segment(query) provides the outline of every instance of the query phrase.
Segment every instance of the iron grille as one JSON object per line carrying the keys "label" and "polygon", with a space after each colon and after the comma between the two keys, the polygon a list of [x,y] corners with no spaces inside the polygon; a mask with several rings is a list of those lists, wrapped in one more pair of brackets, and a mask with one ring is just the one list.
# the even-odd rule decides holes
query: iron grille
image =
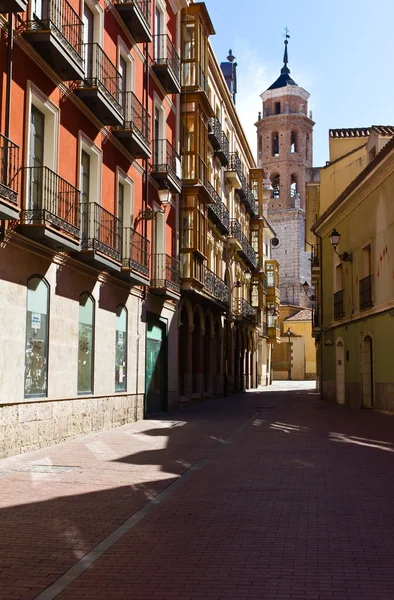
{"label": "iron grille", "polygon": [[130,227],[123,228],[122,245],[122,266],[133,270],[147,277],[149,276],[149,254],[150,244],[148,240],[143,236]]}
{"label": "iron grille", "polygon": [[159,65],[166,65],[171,69],[177,82],[180,83],[180,59],[173,43],[167,34],[154,35],[154,47],[155,49],[154,64]]}
{"label": "iron grille", "polygon": [[151,287],[155,289],[170,289],[179,293],[180,289],[180,276],[179,261],[168,255],[160,253],[160,254],[153,254],[153,278],[151,282]]}
{"label": "iron grille", "polygon": [[98,88],[104,94],[107,99],[118,112],[123,113],[121,104],[122,98],[122,77],[110,59],[98,43],[86,43],[81,46],[83,55],[85,62],[85,79],[77,84],[81,87],[85,87]]}
{"label": "iron grille", "polygon": [[373,276],[369,275],[359,281],[359,299],[360,309],[368,308],[373,306],[372,290],[372,286]]}
{"label": "iron grille", "polygon": [[229,212],[227,208],[220,198],[216,191],[209,181],[206,186],[209,193],[213,200],[213,203],[208,205],[208,210],[211,216],[221,228],[224,233],[228,233],[229,229]]}
{"label": "iron grille", "polygon": [[344,312],[344,292],[345,291],[341,290],[337,292],[333,295],[334,301],[334,319],[339,319],[343,317],[345,313]]}
{"label": "iron grille", "polygon": [[21,212],[21,219],[24,224],[35,225],[41,225],[50,224],[59,229],[78,238],[80,237],[80,191],[47,167],[26,167],[27,175],[27,208]]}
{"label": "iron grille", "polygon": [[0,196],[7,199],[14,204],[17,204],[17,200],[19,188],[19,178],[18,174],[19,170],[19,147],[10,140],[1,134],[0,135]]}
{"label": "iron grille", "polygon": [[257,257],[255,252],[251,245],[242,231],[240,223],[237,219],[230,219],[229,226],[229,235],[236,238],[240,241],[242,248],[242,253],[244,257],[250,264],[252,268],[256,268],[257,264]]}
{"label": "iron grille", "polygon": [[47,0],[42,6],[42,15],[37,15],[33,10],[33,19],[26,21],[24,25],[27,30],[36,31],[51,31],[61,44],[81,67],[83,66],[83,59],[81,49],[83,38],[83,23],[79,16],[67,0]]}
{"label": "iron grille", "polygon": [[82,243],[81,246],[83,250],[91,250],[100,252],[119,262],[121,259],[121,222],[115,215],[105,209],[97,203],[91,202],[83,202],[81,206]]}
{"label": "iron grille", "polygon": [[156,139],[154,142],[153,162],[152,169],[155,172],[169,172],[180,181],[179,177],[180,171],[180,159],[174,147],[165,139]]}
{"label": "iron grille", "polygon": [[256,309],[251,306],[245,299],[241,298],[234,298],[234,312],[237,316],[241,316],[249,320],[255,321],[257,316]]}
{"label": "iron grille", "polygon": [[204,275],[203,282],[206,289],[209,292],[218,300],[228,306],[229,304],[229,289],[222,279],[221,279],[212,271],[204,265]]}
{"label": "iron grille", "polygon": [[[124,119],[124,129],[134,130],[134,132],[144,143],[149,145],[150,137],[150,118],[149,114],[132,91],[121,93],[119,98],[121,106],[123,107]],[[122,129],[122,127],[117,126],[116,129]]]}

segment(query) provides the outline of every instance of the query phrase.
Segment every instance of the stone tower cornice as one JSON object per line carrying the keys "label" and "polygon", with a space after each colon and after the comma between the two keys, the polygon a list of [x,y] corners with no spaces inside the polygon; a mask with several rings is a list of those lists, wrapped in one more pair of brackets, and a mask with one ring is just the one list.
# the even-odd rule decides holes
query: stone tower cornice
{"label": "stone tower cornice", "polygon": [[281,98],[285,96],[296,96],[306,101],[309,99],[310,95],[305,89],[299,86],[287,86],[271,90],[267,90],[263,92],[260,96],[263,102],[270,99]]}

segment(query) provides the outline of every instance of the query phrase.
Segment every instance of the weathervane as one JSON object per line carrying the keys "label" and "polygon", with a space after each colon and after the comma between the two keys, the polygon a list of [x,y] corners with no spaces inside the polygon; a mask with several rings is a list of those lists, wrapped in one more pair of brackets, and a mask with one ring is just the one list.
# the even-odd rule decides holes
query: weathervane
{"label": "weathervane", "polygon": [[285,34],[283,34],[287,41],[287,39],[290,39],[290,35],[289,34],[290,32],[287,26],[285,28]]}

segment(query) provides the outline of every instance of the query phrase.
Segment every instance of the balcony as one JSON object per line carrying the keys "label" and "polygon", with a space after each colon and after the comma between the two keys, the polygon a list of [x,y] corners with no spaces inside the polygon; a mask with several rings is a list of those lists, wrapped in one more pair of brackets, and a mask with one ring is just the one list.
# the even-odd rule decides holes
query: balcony
{"label": "balcony", "polygon": [[130,153],[137,159],[148,158],[151,156],[150,147],[150,116],[133,92],[125,92],[120,97],[121,103],[124,113],[124,121],[122,125],[114,128],[113,133]]}
{"label": "balcony", "polygon": [[56,72],[64,81],[73,80],[82,80],[84,76],[84,62],[81,52],[83,37],[83,22],[67,0],[48,0],[44,3],[36,3],[32,19],[25,22],[23,36]]}
{"label": "balcony", "polygon": [[165,139],[154,140],[153,163],[151,167],[151,176],[159,185],[161,189],[166,188],[170,189],[174,193],[180,193],[182,188],[182,182],[180,178],[181,167],[180,164],[180,159],[173,146]]}
{"label": "balcony", "polygon": [[150,288],[151,292],[157,295],[178,300],[180,295],[180,276],[179,261],[168,255],[164,254],[154,254],[152,258],[153,259],[152,270],[152,276]]}
{"label": "balcony", "polygon": [[226,178],[236,190],[242,189],[242,183],[241,176],[243,176],[241,160],[236,152],[229,154],[229,160],[228,164],[226,168],[225,175]]}
{"label": "balcony", "polygon": [[271,303],[275,305],[280,303],[279,276],[279,263],[274,260],[266,260],[265,263],[266,279],[264,284],[264,288],[266,286],[267,299],[267,303]]}
{"label": "balcony", "polygon": [[334,311],[334,319],[339,319],[343,317],[345,313],[344,310],[344,290],[340,290],[333,295]]}
{"label": "balcony", "polygon": [[143,236],[130,227],[125,227],[122,233],[122,275],[125,279],[133,281],[140,284],[149,285],[149,251],[150,245],[148,240]]}
{"label": "balcony", "polygon": [[230,154],[229,149],[229,142],[227,138],[222,129],[221,125],[219,121],[216,117],[209,118],[208,136],[214,150],[214,154],[218,157],[221,162],[222,166],[227,166],[229,162],[229,158]]}
{"label": "balcony", "polygon": [[242,231],[240,223],[235,219],[230,219],[229,226],[229,237],[233,239],[237,240],[238,244],[237,250],[244,260],[248,265],[251,269],[255,269],[257,265],[257,257],[255,252],[251,245]]}
{"label": "balcony", "polygon": [[248,184],[246,184],[246,193],[244,199],[245,208],[252,218],[258,216],[259,211],[258,210],[258,204],[253,193]]}
{"label": "balcony", "polygon": [[257,317],[256,309],[251,306],[247,301],[242,298],[233,298],[233,311],[236,317],[250,321],[255,322]]}
{"label": "balcony", "polygon": [[19,219],[18,197],[19,179],[19,147],[6,137],[0,134],[0,220]]}
{"label": "balcony", "polygon": [[315,337],[320,333],[320,318],[319,309],[317,306],[316,308],[312,308],[312,336]]}
{"label": "balcony", "polygon": [[151,26],[151,0],[112,0],[114,8],[117,10],[131,35],[137,43],[147,42],[148,43],[152,41]]}
{"label": "balcony", "polygon": [[164,88],[167,94],[179,94],[181,90],[180,79],[180,59],[171,40],[167,34],[163,34],[154,36],[154,57],[152,65],[152,69]]}
{"label": "balcony", "polygon": [[25,12],[27,9],[27,3],[23,0],[0,0],[0,14],[8,13],[12,13]]}
{"label": "balcony", "polygon": [[121,76],[112,62],[102,49],[97,43],[88,43],[82,45],[84,59],[85,61],[85,73],[83,81],[78,84],[74,91],[95,115],[104,125],[121,126],[124,124],[124,119],[121,94]]}
{"label": "balcony", "polygon": [[373,305],[373,296],[372,291],[373,275],[369,275],[359,281],[359,301],[360,311],[367,308],[371,308]]}
{"label": "balcony", "polygon": [[102,270],[107,269],[120,272],[121,268],[121,227],[120,220],[113,214],[105,209],[97,203],[93,202],[85,202],[81,204],[81,224],[82,234],[81,251],[76,257]]}
{"label": "balcony", "polygon": [[29,167],[24,170],[26,174],[25,184],[26,188],[26,208],[21,211],[19,229],[24,235],[56,250],[69,251],[78,251],[80,247],[80,191],[47,167]]}
{"label": "balcony", "polygon": [[264,320],[262,324],[263,326],[263,337],[268,338],[268,323],[265,321]]}
{"label": "balcony", "polygon": [[220,302],[226,306],[229,306],[230,293],[228,287],[223,280],[219,278],[216,274],[204,265],[203,269],[204,269],[203,277],[204,291],[208,292],[216,300]]}
{"label": "balcony", "polygon": [[227,208],[220,198],[213,186],[207,181],[206,187],[213,200],[213,203],[208,205],[208,211],[209,217],[216,225],[220,231],[223,235],[227,235],[229,231],[229,212]]}
{"label": "balcony", "polygon": [[275,325],[273,326],[268,326],[268,342],[271,343],[280,343],[281,341],[280,331],[280,327],[279,325]]}

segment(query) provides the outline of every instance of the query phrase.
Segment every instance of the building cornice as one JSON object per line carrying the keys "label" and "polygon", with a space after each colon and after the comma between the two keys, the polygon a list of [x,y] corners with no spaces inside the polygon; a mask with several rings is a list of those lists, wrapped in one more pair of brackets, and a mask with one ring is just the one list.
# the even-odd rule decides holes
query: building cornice
{"label": "building cornice", "polygon": [[310,93],[303,88],[299,86],[294,86],[292,85],[271,90],[267,90],[263,92],[259,97],[264,101],[269,99],[273,99],[282,97],[287,96],[296,96],[301,98],[306,101],[310,98]]}
{"label": "building cornice", "polygon": [[224,103],[231,122],[234,126],[237,133],[237,137],[241,144],[250,163],[249,168],[257,168],[257,166],[238,115],[229,90],[210,42],[208,43],[209,52],[209,67],[215,82],[219,90],[219,94]]}

